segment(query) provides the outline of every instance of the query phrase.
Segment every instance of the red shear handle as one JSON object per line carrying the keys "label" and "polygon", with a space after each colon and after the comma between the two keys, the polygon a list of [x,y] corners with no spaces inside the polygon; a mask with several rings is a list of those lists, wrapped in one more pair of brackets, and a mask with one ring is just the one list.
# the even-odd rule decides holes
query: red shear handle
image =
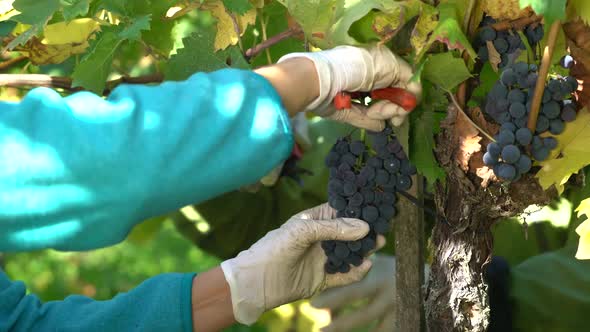
{"label": "red shear handle", "polygon": [[[389,87],[387,88],[372,90],[369,95],[374,100],[381,100],[385,99],[400,106],[408,112],[413,111],[417,104],[417,97],[405,89],[394,87]],[[338,110],[351,108],[351,94],[342,92],[335,96],[334,101],[334,107]]]}

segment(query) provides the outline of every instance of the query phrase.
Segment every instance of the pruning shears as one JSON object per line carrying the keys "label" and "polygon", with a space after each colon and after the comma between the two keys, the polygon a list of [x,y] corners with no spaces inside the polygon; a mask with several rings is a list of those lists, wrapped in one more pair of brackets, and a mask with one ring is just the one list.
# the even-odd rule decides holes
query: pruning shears
{"label": "pruning shears", "polygon": [[400,106],[408,112],[413,111],[417,104],[417,99],[415,95],[404,89],[396,87],[387,87],[389,88],[376,89],[369,92],[341,92],[336,95],[333,101],[334,105],[337,110],[349,109],[351,108],[353,99],[363,100],[365,97],[369,97],[373,100],[387,100]]}

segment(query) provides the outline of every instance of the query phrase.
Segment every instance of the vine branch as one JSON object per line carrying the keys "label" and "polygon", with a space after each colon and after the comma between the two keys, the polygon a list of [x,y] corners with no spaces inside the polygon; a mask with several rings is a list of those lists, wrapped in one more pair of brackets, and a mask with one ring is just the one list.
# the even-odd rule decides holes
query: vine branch
{"label": "vine branch", "polygon": [[[72,87],[72,79],[68,77],[61,77],[39,74],[0,74],[0,86],[15,87],[41,87],[60,88],[70,92],[80,91],[85,90],[81,87]],[[119,85],[124,83],[131,84],[137,84],[158,83],[162,82],[164,78],[162,74],[153,74],[149,75],[134,77],[125,77],[125,76],[112,80],[106,82],[106,87],[102,94],[108,95],[112,89]]]}
{"label": "vine branch", "polygon": [[25,56],[20,56],[1,62],[0,63],[0,70],[4,70],[9,68],[17,63],[26,59],[28,58]]}
{"label": "vine branch", "polygon": [[495,142],[496,140],[489,134],[475,123],[465,112],[461,106],[460,106],[453,93],[449,91],[447,91],[447,92],[451,98],[452,101],[455,106],[467,119],[470,123],[472,125],[482,134],[487,137],[490,141]]}
{"label": "vine branch", "polygon": [[299,27],[290,28],[287,30],[271,37],[265,40],[249,49],[245,52],[245,56],[248,60],[256,56],[268,48],[284,40],[294,36],[301,33],[302,31],[301,27],[297,26]]}
{"label": "vine branch", "polygon": [[554,50],[559,30],[561,26],[561,20],[556,20],[551,26],[548,37],[548,41],[543,54],[541,65],[539,69],[538,78],[535,86],[533,99],[531,105],[530,118],[529,116],[528,127],[533,133],[535,132],[538,116],[544,91],[545,84]]}
{"label": "vine branch", "polygon": [[511,29],[520,30],[529,25],[535,23],[540,22],[543,18],[542,16],[533,14],[534,15],[519,18],[514,20],[497,22],[491,25],[492,28],[498,31],[507,30]]}

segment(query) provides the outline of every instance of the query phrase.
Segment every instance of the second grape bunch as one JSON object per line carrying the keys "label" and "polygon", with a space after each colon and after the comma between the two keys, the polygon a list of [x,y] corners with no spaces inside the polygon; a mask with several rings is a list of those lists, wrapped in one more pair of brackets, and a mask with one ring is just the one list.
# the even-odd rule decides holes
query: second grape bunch
{"label": "second grape bunch", "polygon": [[493,169],[496,176],[503,180],[510,181],[517,181],[523,175],[530,171],[534,160],[543,161],[547,159],[553,149],[557,147],[557,140],[547,134],[558,135],[564,131],[566,122],[575,121],[577,106],[572,97],[578,86],[577,80],[571,76],[563,77],[553,77],[547,82],[543,93],[541,106],[534,133],[527,128],[536,83],[538,79],[538,68],[536,64],[528,64],[521,61],[505,68],[501,73],[500,80],[495,83],[487,97],[485,112],[501,125],[499,133],[494,137],[496,141],[489,144],[483,158],[484,163]]}

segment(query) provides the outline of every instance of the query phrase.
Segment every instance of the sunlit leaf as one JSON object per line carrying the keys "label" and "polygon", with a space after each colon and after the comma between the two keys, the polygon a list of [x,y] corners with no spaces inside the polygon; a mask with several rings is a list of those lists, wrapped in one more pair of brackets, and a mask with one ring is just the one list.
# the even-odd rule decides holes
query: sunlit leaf
{"label": "sunlit leaf", "polygon": [[564,132],[560,135],[556,136],[558,143],[558,147],[552,151],[549,159],[540,163],[541,169],[536,175],[542,187],[546,189],[554,185],[560,193],[564,191],[564,185],[572,175],[584,167],[590,164],[590,132],[590,114],[586,108],[578,112],[578,118],[573,122],[567,123]]}

